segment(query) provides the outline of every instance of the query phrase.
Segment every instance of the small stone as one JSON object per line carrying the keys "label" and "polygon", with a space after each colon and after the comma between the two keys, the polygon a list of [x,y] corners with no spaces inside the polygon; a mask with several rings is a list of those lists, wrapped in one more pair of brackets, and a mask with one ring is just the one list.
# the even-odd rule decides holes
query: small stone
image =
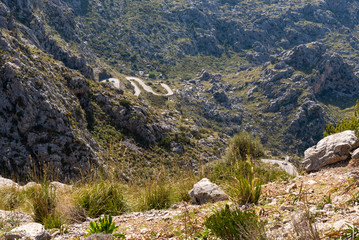
{"label": "small stone", "polygon": [[333,207],[333,205],[331,204],[325,204],[323,208],[323,210],[331,210]]}
{"label": "small stone", "polygon": [[288,193],[292,192],[290,191],[297,188],[297,184],[296,183],[292,183],[294,184],[289,185],[286,190],[287,194]]}

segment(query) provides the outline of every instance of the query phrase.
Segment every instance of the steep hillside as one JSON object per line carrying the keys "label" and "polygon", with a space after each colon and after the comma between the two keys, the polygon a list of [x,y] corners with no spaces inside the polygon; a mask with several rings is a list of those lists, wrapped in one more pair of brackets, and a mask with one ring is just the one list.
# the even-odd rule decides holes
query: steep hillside
{"label": "steep hillside", "polygon": [[[219,154],[218,149],[208,151],[206,145],[202,150],[198,148],[197,141],[212,135],[212,140],[203,141],[221,148],[224,139],[214,137],[210,129],[201,134],[195,125],[196,138],[181,135],[182,117],[171,111],[161,114],[155,109],[122,90],[114,88],[111,84],[100,84],[93,80],[93,70],[85,59],[92,56],[90,51],[84,58],[77,48],[71,49],[71,41],[77,42],[76,31],[77,27],[71,11],[63,2],[43,1],[32,3],[27,1],[11,2],[2,1],[0,5],[1,31],[0,74],[2,83],[0,88],[1,104],[0,110],[1,122],[1,162],[4,167],[0,170],[4,174],[22,178],[29,175],[42,173],[45,168],[52,178],[63,180],[75,179],[94,171],[98,167],[109,167],[112,163],[123,171],[118,177],[128,179],[133,175],[146,174],[163,165],[171,166],[196,164],[200,161]],[[193,125],[189,119],[186,126],[190,127]],[[178,158],[191,159],[182,162]],[[50,25],[53,20],[58,25]],[[61,32],[61,37],[54,32]],[[136,171],[139,167],[144,171]],[[122,165],[118,166],[119,161]]]}

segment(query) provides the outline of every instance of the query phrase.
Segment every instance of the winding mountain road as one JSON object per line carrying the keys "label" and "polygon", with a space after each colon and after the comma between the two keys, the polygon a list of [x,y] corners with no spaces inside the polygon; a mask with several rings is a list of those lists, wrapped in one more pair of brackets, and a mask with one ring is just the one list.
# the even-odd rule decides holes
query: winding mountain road
{"label": "winding mountain road", "polygon": [[[130,81],[133,86],[137,84],[134,84],[134,81],[138,82],[144,90],[155,95],[160,96],[169,96],[173,95],[173,91],[172,90],[167,84],[161,83],[161,86],[166,89],[167,93],[165,94],[159,94],[154,92],[152,88],[144,83],[140,78],[134,77],[126,77],[127,80]],[[136,90],[136,86],[135,88],[135,94],[136,96],[139,96],[140,92],[139,93]],[[137,92],[139,94],[137,95],[136,95]]]}
{"label": "winding mountain road", "polygon": [[[153,91],[152,87],[149,86],[144,83],[140,78],[134,77],[126,77],[126,78],[131,84],[134,88],[134,94],[135,96],[139,96],[141,92],[141,90],[135,82],[136,82],[141,85],[141,86],[145,91],[157,96],[170,96],[174,94],[172,90],[167,84],[163,83],[159,84],[168,92],[165,94],[160,94]],[[105,83],[107,82],[112,83],[116,88],[120,88],[120,80],[116,78],[111,78],[100,81]]]}

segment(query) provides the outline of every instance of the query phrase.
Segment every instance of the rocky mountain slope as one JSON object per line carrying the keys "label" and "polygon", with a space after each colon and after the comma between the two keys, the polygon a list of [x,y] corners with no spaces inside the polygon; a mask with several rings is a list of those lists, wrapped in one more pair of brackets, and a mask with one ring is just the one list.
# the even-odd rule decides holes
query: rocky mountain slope
{"label": "rocky mountain slope", "polygon": [[[353,106],[358,96],[356,71],[358,56],[356,28],[358,24],[357,14],[359,9],[357,1],[300,1],[259,1],[148,1],[144,2],[88,1],[85,8],[72,1],[68,2],[70,6],[77,6],[75,13],[83,25],[81,38],[94,53],[114,68],[126,73],[136,74],[151,72],[166,79],[179,89],[179,97],[174,101],[183,103],[182,112],[188,116],[197,115],[196,121],[230,135],[242,129],[252,132],[261,138],[269,147],[290,153],[300,153],[320,139],[328,121],[334,122],[345,113],[347,108]],[[215,76],[218,72],[222,75],[220,83],[212,86],[202,86],[194,77],[204,68]]]}
{"label": "rocky mountain slope", "polygon": [[[66,25],[60,24],[54,28],[68,26],[63,29],[64,33],[76,41],[76,35],[72,35],[76,28],[72,14],[67,16],[69,9],[57,8],[54,2],[43,2],[31,3],[27,1],[19,2],[5,1],[0,3],[1,29],[0,75],[2,84],[0,89],[1,103],[1,161],[3,173],[23,177],[34,171],[46,169],[50,172],[52,177],[63,180],[76,178],[91,171],[97,166],[102,165],[103,159],[104,147],[99,139],[92,138],[100,131],[107,131],[109,127],[115,128],[114,133],[102,133],[101,138],[111,137],[112,141],[121,141],[121,134],[124,134],[135,141],[144,146],[160,142],[166,132],[171,133],[175,128],[165,122],[162,116],[154,113],[141,102],[132,102],[131,97],[123,96],[123,91],[114,89],[110,86],[103,86],[93,81],[93,71],[83,58],[67,49],[56,41],[52,32],[52,28],[47,25],[46,19],[49,18],[56,22],[57,17],[66,21]],[[55,19],[50,16],[45,17],[41,11],[42,7],[54,12]]]}
{"label": "rocky mountain slope", "polygon": [[[300,154],[321,138],[327,122],[343,117],[354,104],[359,94],[357,71],[358,48],[356,30],[358,23],[358,2],[349,0],[296,1],[177,1],[53,0],[46,1],[2,0],[0,4],[2,105],[1,115],[4,128],[1,129],[2,161],[6,167],[3,172],[26,174],[32,160],[37,168],[48,165],[57,171],[60,179],[72,178],[110,159],[120,163],[124,149],[128,149],[124,177],[135,173],[135,165],[151,169],[160,164],[172,166],[180,163],[195,168],[202,162],[207,162],[218,157],[227,137],[243,129],[260,138],[273,154]],[[156,90],[157,81],[165,81],[176,93],[172,96],[158,96],[143,94],[138,98],[133,95],[133,88],[124,75],[138,75]],[[116,77],[120,79],[122,90],[108,84],[99,85],[97,79]]]}

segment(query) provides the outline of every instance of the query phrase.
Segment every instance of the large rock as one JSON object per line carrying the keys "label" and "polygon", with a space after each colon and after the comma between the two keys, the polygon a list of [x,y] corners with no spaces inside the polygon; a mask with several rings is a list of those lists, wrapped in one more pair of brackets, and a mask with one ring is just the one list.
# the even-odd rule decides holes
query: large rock
{"label": "large rock", "polygon": [[13,181],[10,179],[4,178],[0,176],[0,188],[5,187],[18,187],[18,184]]}
{"label": "large rock", "polygon": [[304,159],[303,163],[306,171],[315,171],[320,169],[325,166],[341,161],[346,160],[351,156],[350,152],[354,149],[359,148],[359,141],[354,131],[347,130],[343,132],[331,135],[325,138],[318,142],[318,144],[306,150],[304,154]]}
{"label": "large rock", "polygon": [[5,235],[5,239],[22,239],[41,240],[49,239],[51,238],[49,232],[47,232],[42,224],[38,223],[29,223],[13,229],[8,233]]}
{"label": "large rock", "polygon": [[203,204],[209,202],[214,202],[226,200],[228,199],[228,195],[220,188],[215,184],[211,182],[210,183],[210,179],[204,178],[198,182],[194,185],[193,189],[189,191],[189,194],[193,203],[196,204]]}

